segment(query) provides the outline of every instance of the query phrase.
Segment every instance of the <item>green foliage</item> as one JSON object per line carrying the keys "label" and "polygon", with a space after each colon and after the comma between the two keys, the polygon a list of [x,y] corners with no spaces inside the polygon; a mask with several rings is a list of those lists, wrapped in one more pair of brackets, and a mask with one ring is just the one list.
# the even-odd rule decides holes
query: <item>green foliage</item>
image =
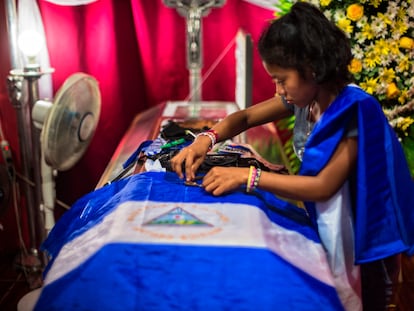
{"label": "green foliage", "polygon": [[402,144],[404,149],[405,155],[408,162],[409,167],[411,175],[414,179],[414,131],[411,127],[411,131],[410,135],[409,135],[402,140]]}
{"label": "green foliage", "polygon": [[285,143],[283,145],[283,150],[287,159],[289,163],[289,167],[290,171],[292,174],[296,174],[299,170],[300,166],[300,161],[294,152],[292,134],[293,128],[294,126],[295,118],[296,117],[292,116],[281,120],[277,123],[278,130],[285,131],[288,133],[289,137],[285,139]]}

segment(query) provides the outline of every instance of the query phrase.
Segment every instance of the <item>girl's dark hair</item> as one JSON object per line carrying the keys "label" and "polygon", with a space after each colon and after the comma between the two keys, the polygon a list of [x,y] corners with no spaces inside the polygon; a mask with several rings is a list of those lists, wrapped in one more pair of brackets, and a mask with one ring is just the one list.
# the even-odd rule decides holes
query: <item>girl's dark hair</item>
{"label": "girl's dark hair", "polygon": [[340,86],[352,81],[352,76],[348,70],[348,66],[352,58],[350,43],[346,35],[335,25],[327,19],[319,9],[309,3],[301,2],[297,2],[292,7],[289,13],[273,21],[264,31],[259,40],[258,47],[260,55],[263,61],[270,65],[276,65],[285,68],[295,68],[304,78],[306,69],[309,69],[314,72],[316,81],[320,84],[326,82],[331,83],[335,86]]}

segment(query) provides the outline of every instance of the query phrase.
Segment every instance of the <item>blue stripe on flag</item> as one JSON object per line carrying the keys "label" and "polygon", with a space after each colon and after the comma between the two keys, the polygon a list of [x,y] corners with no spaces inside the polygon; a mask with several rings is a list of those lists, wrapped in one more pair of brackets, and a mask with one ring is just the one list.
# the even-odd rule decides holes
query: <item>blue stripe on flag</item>
{"label": "blue stripe on flag", "polygon": [[104,247],[78,268],[45,287],[35,310],[40,311],[55,310],[66,311],[98,310],[102,311],[131,310],[204,310],[208,311],[231,310],[325,310],[343,310],[335,289],[319,281],[290,264],[266,249],[164,245],[132,244],[112,244]]}

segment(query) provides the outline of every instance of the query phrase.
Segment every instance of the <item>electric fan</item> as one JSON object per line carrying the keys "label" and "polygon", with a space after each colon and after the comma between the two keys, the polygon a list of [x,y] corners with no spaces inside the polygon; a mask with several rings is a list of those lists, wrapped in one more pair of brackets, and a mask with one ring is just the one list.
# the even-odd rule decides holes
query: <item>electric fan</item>
{"label": "electric fan", "polygon": [[48,233],[54,224],[54,210],[55,198],[54,171],[64,171],[69,169],[74,166],[79,159],[83,156],[92,139],[98,123],[101,107],[101,97],[98,83],[95,78],[84,73],[76,73],[68,77],[56,94],[53,103],[44,100],[40,100],[35,103],[32,113],[32,118],[35,126],[41,130],[40,138],[41,160],[42,190],[45,219],[45,228]]}

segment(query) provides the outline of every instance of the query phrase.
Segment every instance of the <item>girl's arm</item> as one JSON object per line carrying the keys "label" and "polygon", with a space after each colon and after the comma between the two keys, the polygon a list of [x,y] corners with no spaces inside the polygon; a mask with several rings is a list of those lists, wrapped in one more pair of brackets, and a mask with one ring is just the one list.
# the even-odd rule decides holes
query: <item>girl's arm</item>
{"label": "girl's arm", "polygon": [[282,119],[290,115],[292,112],[288,110],[282,101],[280,96],[276,96],[257,104],[236,112],[228,116],[214,126],[212,127],[218,134],[220,141],[231,138],[252,127],[267,123],[273,121]]}
{"label": "girl's arm", "polygon": [[[357,137],[345,138],[341,141],[331,159],[318,175],[314,176],[284,175],[267,172],[262,172],[258,186],[261,189],[269,191],[286,198],[303,201],[325,201],[334,195],[345,182],[356,164],[357,154]],[[246,185],[249,172],[249,168],[237,168],[215,167],[204,177],[203,184],[205,190],[215,195],[220,195],[226,192],[236,189],[241,186]]]}

